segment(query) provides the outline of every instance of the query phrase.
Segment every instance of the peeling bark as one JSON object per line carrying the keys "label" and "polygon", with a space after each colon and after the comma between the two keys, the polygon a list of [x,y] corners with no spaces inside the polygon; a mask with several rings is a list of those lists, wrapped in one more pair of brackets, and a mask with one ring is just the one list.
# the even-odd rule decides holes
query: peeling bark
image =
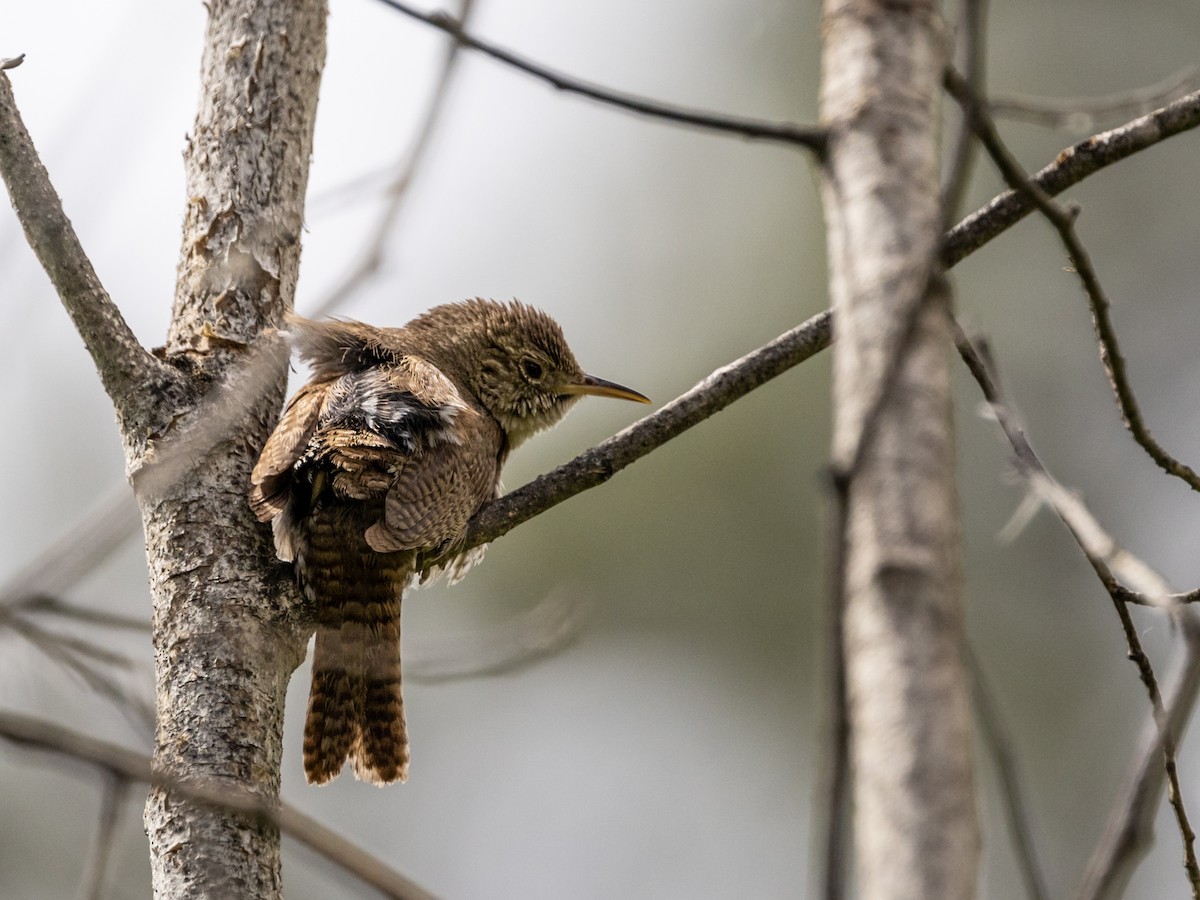
{"label": "peeling bark", "polygon": [[854,781],[855,839],[859,888],[863,898],[970,898],[975,894],[979,853],[971,754],[968,685],[963,656],[959,530],[949,378],[951,342],[948,289],[939,271],[940,222],[937,101],[946,55],[944,24],[935,3],[876,0],[826,0],[821,115],[830,132],[822,183],[827,223],[831,288],[838,340],[834,345],[834,467],[844,508],[844,653]]}
{"label": "peeling bark", "polygon": [[[303,658],[309,628],[287,570],[275,561],[269,533],[254,520],[245,500],[245,486],[256,455],[278,415],[286,380],[286,357],[252,352],[264,329],[279,325],[292,303],[299,261],[299,240],[320,75],[325,55],[325,0],[212,1],[203,58],[200,108],[186,154],[188,204],[172,323],[162,357],[191,380],[195,400],[151,440],[144,458],[131,461],[145,529],[152,592],[157,704],[155,766],[177,780],[209,780],[218,786],[248,791],[273,803],[278,802],[284,702],[289,675]],[[144,813],[156,898],[269,898],[281,896],[278,830],[258,820],[193,804],[155,787]],[[167,465],[170,478],[146,477]]]}

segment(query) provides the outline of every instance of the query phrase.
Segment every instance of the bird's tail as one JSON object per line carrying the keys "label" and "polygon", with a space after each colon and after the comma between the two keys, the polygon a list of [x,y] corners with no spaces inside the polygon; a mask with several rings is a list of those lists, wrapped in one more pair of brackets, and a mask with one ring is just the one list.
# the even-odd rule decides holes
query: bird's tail
{"label": "bird's tail", "polygon": [[317,629],[303,747],[305,773],[310,783],[322,784],[336,777],[349,757],[357,778],[380,785],[407,779],[409,754],[401,686],[400,625],[400,595],[410,575],[402,554],[379,555],[364,546],[362,553],[347,552],[343,531],[322,528],[319,520],[310,531],[301,571],[302,585],[316,609]]}

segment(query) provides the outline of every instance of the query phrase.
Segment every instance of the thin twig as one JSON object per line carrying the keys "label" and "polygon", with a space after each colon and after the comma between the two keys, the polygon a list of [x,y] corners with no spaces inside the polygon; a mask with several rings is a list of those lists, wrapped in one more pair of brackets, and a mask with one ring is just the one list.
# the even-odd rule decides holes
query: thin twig
{"label": "thin twig", "polygon": [[141,411],[144,404],[143,390],[148,384],[181,383],[178,373],[144,350],[100,282],[75,233],[25,127],[7,75],[0,71],[0,171],[28,242],[36,254],[96,364],[103,386],[123,419]]}
{"label": "thin twig", "polygon": [[111,629],[144,632],[150,631],[150,621],[144,617],[130,616],[93,609],[68,602],[54,596],[34,594],[11,607],[16,613],[43,614],[69,620]]}
{"label": "thin twig", "polygon": [[128,793],[129,781],[123,777],[109,772],[105,782],[95,839],[85,866],[79,895],[82,900],[103,900],[106,893],[105,884],[116,836],[116,827],[121,806]]}
{"label": "thin twig", "polygon": [[970,87],[957,73],[949,72],[946,79],[947,87],[962,107],[974,130],[1010,187],[1025,194],[1057,231],[1083,286],[1091,308],[1102,361],[1124,422],[1134,439],[1163,471],[1182,480],[1195,490],[1200,491],[1200,474],[1168,453],[1151,434],[1145,423],[1129,380],[1110,312],[1110,304],[1091,259],[1080,239],[1074,225],[1075,216],[1051,199],[1041,187],[1030,180],[999,135],[993,122]]}
{"label": "thin twig", "polygon": [[226,367],[223,379],[197,400],[187,414],[172,424],[171,428],[148,445],[137,466],[130,470],[130,482],[140,498],[153,497],[169,490],[208,458],[210,451],[222,442],[237,439],[236,429],[240,427],[248,410],[266,401],[279,389],[278,375],[286,366],[291,347],[282,333],[266,328],[252,345],[242,345],[240,363]]}
{"label": "thin twig", "polygon": [[82,681],[85,686],[114,705],[134,725],[147,733],[152,732],[156,720],[152,703],[133,694],[104,668],[131,671],[136,665],[129,657],[106,649],[92,642],[44,629],[12,611],[0,608],[0,628],[7,628],[27,641],[49,659],[57,663]]}
{"label": "thin twig", "polygon": [[[1090,858],[1076,896],[1077,900],[1119,900],[1138,865],[1153,844],[1154,823],[1161,801],[1166,773],[1162,763],[1163,746],[1160,727],[1151,715],[1142,730],[1129,771],[1113,805],[1105,829]],[[1180,741],[1200,691],[1200,618],[1190,610],[1181,610],[1175,616],[1182,642],[1181,657],[1165,689],[1165,703],[1170,734],[1176,742]]]}
{"label": "thin twig", "polygon": [[466,33],[460,21],[445,13],[426,13],[400,0],[378,0],[383,4],[404,15],[447,33],[463,45],[547,83],[559,90],[587,97],[605,104],[660,120],[736,135],[749,139],[778,142],[807,149],[821,156],[824,152],[827,131],[820,127],[771,122],[718,114],[669,104],[618,91],[568,76]]}
{"label": "thin twig", "polygon": [[[1083,131],[1093,128],[1099,118],[1144,114],[1177,98],[1182,92],[1196,89],[1200,73],[1200,66],[1191,65],[1183,68],[1159,82],[1139,88],[1098,97],[1048,98],[1014,94],[990,97],[986,107],[993,117],[1022,121],[1043,126]],[[976,94],[981,97],[983,92],[976,88]]]}
{"label": "thin twig", "polygon": [[[1200,90],[1147,115],[1139,117],[1116,128],[1093,135],[1061,151],[1052,161],[1029,180],[1049,196],[1055,196],[1098,171],[1169,138],[1200,126]],[[945,267],[950,268],[1035,210],[1036,206],[1025,192],[1013,189],[1002,193],[955,225],[945,237],[942,256]]]}
{"label": "thin twig", "polygon": [[[461,56],[462,42],[453,39],[447,46],[438,77],[420,128],[404,158],[397,164],[385,190],[386,203],[357,264],[325,296],[308,314],[313,317],[328,315],[333,309],[344,302],[378,271],[384,259],[384,248],[399,216],[403,203],[424,159],[446,103],[449,87]],[[474,0],[462,0],[457,20],[461,28],[467,26],[474,8]]]}
{"label": "thin twig", "polygon": [[54,753],[96,766],[122,779],[166,788],[180,799],[228,810],[277,827],[280,831],[320,854],[386,896],[400,900],[433,900],[432,895],[375,857],[367,853],[324,825],[287,804],[274,805],[256,794],[224,788],[213,782],[181,779],[153,770],[150,757],[35,718],[0,710],[0,737],[39,751]]}
{"label": "thin twig", "polygon": [[[1056,513],[1069,530],[1107,591],[1119,618],[1128,648],[1128,656],[1135,664],[1150,700],[1153,715],[1161,736],[1163,761],[1168,785],[1168,797],[1183,841],[1185,867],[1194,898],[1200,898],[1200,870],[1194,848],[1195,836],[1184,806],[1176,765],[1176,744],[1150,660],[1145,652],[1126,603],[1116,588],[1120,583],[1110,563],[1123,558],[1127,562],[1133,557],[1102,531],[1084,505],[1053,478],[1032,449],[1010,405],[1005,402],[993,369],[957,325],[956,341],[960,354],[978,383],[1013,451],[1019,470],[1030,486]],[[1133,588],[1154,597],[1166,582],[1139,560],[1137,567],[1126,566],[1123,573],[1127,579],[1144,573],[1152,577],[1149,583],[1134,582]]]}
{"label": "thin twig", "polygon": [[1046,900],[1050,896],[1042,869],[1037,859],[1036,842],[1033,838],[1025,794],[1022,788],[1013,744],[978,660],[968,644],[965,652],[972,679],[972,691],[973,703],[983,740],[991,752],[1000,784],[1004,810],[1018,865],[1030,900]]}
{"label": "thin twig", "polygon": [[0,610],[0,624],[13,630],[39,647],[49,643],[61,648],[71,656],[88,660],[92,662],[118,669],[132,669],[134,665],[131,659],[120,653],[106,649],[92,641],[53,632],[31,622],[24,616],[8,610]]}
{"label": "thin twig", "polygon": [[[986,31],[989,0],[960,0],[957,30],[960,38],[962,66],[967,81],[977,96],[982,96],[986,89]],[[976,155],[976,143],[967,115],[963,112],[955,133],[953,148],[950,154],[950,164],[942,183],[942,201],[947,226],[954,221],[965,199]]]}

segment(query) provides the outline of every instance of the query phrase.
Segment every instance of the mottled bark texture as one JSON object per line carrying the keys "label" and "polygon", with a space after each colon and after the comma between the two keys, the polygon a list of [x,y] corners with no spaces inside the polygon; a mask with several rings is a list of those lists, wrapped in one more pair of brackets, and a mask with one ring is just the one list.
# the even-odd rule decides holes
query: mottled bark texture
{"label": "mottled bark texture", "polygon": [[938,195],[938,100],[941,75],[948,57],[944,22],[935,3],[874,0],[825,0],[822,118],[831,131],[821,185],[827,221],[831,290],[839,340],[834,345],[834,468],[845,499],[844,646],[854,779],[855,840],[859,891],[866,900],[968,898],[975,894],[979,851],[971,756],[970,719],[963,654],[959,532],[949,377],[951,344],[948,291],[938,265],[941,213]]}
{"label": "mottled bark texture", "polygon": [[[293,299],[318,89],[325,55],[326,0],[211,0],[202,69],[200,109],[186,155],[188,209],[169,344],[152,354],[141,347],[97,279],[61,207],[17,110],[7,75],[0,73],[0,169],[28,238],[83,338],[118,414],[129,473],[140,505],[151,575],[157,703],[154,765],[165,783],[195,785],[185,796],[248,794],[247,811],[278,804],[284,701],[289,675],[302,659],[310,625],[286,568],[277,564],[268,530],[256,522],[244,498],[250,471],[282,405],[288,355],[267,329],[280,324]],[[279,830],[261,817],[194,804],[169,788],[153,788],[145,812],[155,896],[162,898],[268,898],[280,896]]]}
{"label": "mottled bark texture", "polygon": [[[210,0],[198,115],[185,153],[188,203],[172,322],[162,358],[187,377],[194,395],[151,439],[144,457],[131,465],[142,511],[151,577],[157,701],[155,765],[175,779],[200,779],[278,800],[285,692],[290,674],[302,660],[309,629],[285,569],[275,562],[269,532],[255,520],[244,498],[252,465],[278,414],[286,381],[286,355],[271,351],[262,331],[278,325],[292,304],[299,260],[299,241],[319,83],[325,52],[326,0]],[[269,898],[281,895],[278,831],[257,821],[181,800],[164,787],[153,789],[144,811],[156,898]]]}

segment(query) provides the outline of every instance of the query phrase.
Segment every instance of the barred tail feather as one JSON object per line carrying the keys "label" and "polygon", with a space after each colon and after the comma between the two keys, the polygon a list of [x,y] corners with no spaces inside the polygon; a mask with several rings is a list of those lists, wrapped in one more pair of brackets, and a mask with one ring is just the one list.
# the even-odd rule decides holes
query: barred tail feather
{"label": "barred tail feather", "polygon": [[340,629],[318,627],[315,644],[311,684],[303,740],[303,758],[307,780],[314,784],[324,784],[339,774],[356,740],[362,718],[363,677],[354,670],[360,668],[347,656],[348,644]]}
{"label": "barred tail feather", "polygon": [[380,785],[407,779],[409,754],[402,690],[399,606],[397,601],[394,616],[382,609],[372,617],[378,624],[374,640],[367,648],[360,734],[352,753],[355,773],[359,779]]}
{"label": "barred tail feather", "polygon": [[303,747],[305,773],[310,783],[323,784],[335,778],[349,759],[358,779],[381,785],[407,779],[409,755],[401,689],[400,628],[400,596],[411,575],[411,557],[404,554],[377,554],[364,547],[348,554],[345,539],[318,519],[310,528],[296,567],[305,591],[316,610],[317,629]]}
{"label": "barred tail feather", "polygon": [[357,778],[380,785],[407,780],[409,756],[402,692],[398,616],[371,627],[359,622],[343,622],[340,628],[318,627],[303,747],[305,773],[310,783],[323,784],[337,776],[349,758]]}

